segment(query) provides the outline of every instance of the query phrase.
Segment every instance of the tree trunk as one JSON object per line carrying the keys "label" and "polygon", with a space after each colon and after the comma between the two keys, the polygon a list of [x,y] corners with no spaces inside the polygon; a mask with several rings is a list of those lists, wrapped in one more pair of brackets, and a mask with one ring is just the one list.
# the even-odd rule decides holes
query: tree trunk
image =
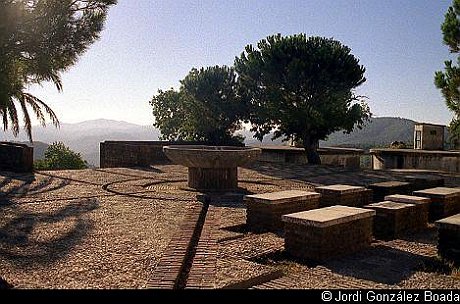
{"label": "tree trunk", "polygon": [[305,136],[303,140],[304,147],[307,155],[307,159],[309,164],[321,164],[321,160],[319,155],[317,151],[319,144],[319,140],[313,138],[309,136]]}

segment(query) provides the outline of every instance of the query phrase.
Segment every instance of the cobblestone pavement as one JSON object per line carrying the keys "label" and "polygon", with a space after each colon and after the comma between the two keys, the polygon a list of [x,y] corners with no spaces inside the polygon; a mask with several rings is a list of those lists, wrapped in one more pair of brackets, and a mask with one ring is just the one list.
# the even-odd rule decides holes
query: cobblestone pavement
{"label": "cobblestone pavement", "polygon": [[[149,168],[119,168],[37,172],[33,174],[17,174],[0,171],[0,276],[16,288],[254,288],[258,289],[287,288],[460,288],[460,278],[436,258],[436,229],[432,226],[425,231],[396,240],[386,242],[375,240],[369,249],[355,254],[344,256],[319,264],[296,260],[285,254],[283,236],[271,233],[250,233],[245,226],[246,211],[241,201],[233,200],[202,202],[198,193],[187,187],[187,170],[182,166],[162,165]],[[408,172],[396,171],[352,171],[336,167],[265,163],[257,163],[250,168],[239,168],[239,193],[258,193],[294,189],[312,190],[314,186],[339,183],[365,186],[373,182],[402,179]],[[445,174],[446,186],[460,186],[460,176]]]}

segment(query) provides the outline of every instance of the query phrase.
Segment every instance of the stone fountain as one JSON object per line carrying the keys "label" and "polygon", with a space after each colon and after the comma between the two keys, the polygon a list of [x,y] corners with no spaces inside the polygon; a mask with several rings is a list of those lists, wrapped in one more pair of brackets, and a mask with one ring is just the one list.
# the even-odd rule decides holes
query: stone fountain
{"label": "stone fountain", "polygon": [[190,145],[164,146],[163,149],[166,155],[173,163],[188,167],[188,186],[197,190],[214,191],[224,191],[237,189],[238,185],[237,168],[253,161],[257,160],[262,150],[258,148],[246,147],[220,146]]}

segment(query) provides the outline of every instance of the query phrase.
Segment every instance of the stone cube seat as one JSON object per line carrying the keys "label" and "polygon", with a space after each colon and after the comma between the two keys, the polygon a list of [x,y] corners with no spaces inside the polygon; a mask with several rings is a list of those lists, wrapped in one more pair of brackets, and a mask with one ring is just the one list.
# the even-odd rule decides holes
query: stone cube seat
{"label": "stone cube seat", "polygon": [[288,190],[286,191],[281,191],[261,194],[247,195],[243,198],[247,208],[246,217],[246,224],[250,230],[261,231],[278,231],[283,229],[283,224],[281,218],[282,215],[302,211],[319,208],[320,193],[296,190]]}
{"label": "stone cube seat", "polygon": [[445,182],[444,178],[436,176],[428,175],[409,175],[404,177],[404,180],[412,185],[412,191],[422,190],[425,189],[437,187],[443,187],[445,183]]}
{"label": "stone cube seat", "polygon": [[382,182],[378,182],[369,185],[366,187],[373,190],[373,202],[379,202],[383,201],[385,196],[393,194],[410,194],[411,188],[411,184],[407,182],[395,181],[386,181]]}
{"label": "stone cube seat", "polygon": [[337,205],[355,207],[361,207],[366,204],[370,203],[372,196],[372,191],[364,187],[348,185],[338,184],[331,185],[316,187],[315,191],[321,194],[320,205],[322,207]]}
{"label": "stone cube seat", "polygon": [[453,262],[456,266],[460,265],[460,213],[455,215],[436,221],[436,225],[438,229],[438,244],[437,246],[439,255],[444,259]]}
{"label": "stone cube seat", "polygon": [[372,239],[372,226],[373,218],[376,212],[373,210],[339,205],[285,215],[281,216],[285,226],[285,250],[293,256],[303,259],[319,261],[323,261],[336,256],[343,255],[355,252],[370,246]]}
{"label": "stone cube seat", "polygon": [[460,213],[460,188],[436,187],[434,188],[427,189],[415,191],[412,193],[417,196],[427,197],[431,199],[429,211],[429,221],[435,221],[455,214]]}
{"label": "stone cube seat", "polygon": [[393,194],[395,195],[391,195],[385,196],[384,201],[391,201],[395,202],[411,204],[415,205],[415,208],[411,209],[412,210],[407,220],[410,224],[411,229],[416,230],[422,230],[426,228],[428,223],[429,213],[429,207],[431,202],[431,198],[415,196],[407,195]]}
{"label": "stone cube seat", "polygon": [[377,211],[374,219],[373,230],[375,237],[381,239],[394,239],[412,230],[415,230],[414,225],[410,219],[411,215],[416,208],[416,205],[404,203],[387,201],[370,204],[363,207]]}

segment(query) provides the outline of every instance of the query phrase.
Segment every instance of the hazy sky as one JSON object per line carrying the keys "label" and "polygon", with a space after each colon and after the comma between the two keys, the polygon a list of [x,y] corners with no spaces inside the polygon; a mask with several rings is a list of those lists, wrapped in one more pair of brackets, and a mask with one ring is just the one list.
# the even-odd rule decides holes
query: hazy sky
{"label": "hazy sky", "polygon": [[64,93],[58,93],[52,85],[32,88],[33,93],[45,100],[56,112],[62,122],[73,122],[101,118],[120,120],[141,124],[153,124],[153,118],[149,101],[158,89],[175,88],[191,68],[214,65],[231,65],[247,44],[253,44],[269,35],[277,33],[287,35],[304,32],[308,35],[331,37],[350,47],[353,53],[366,68],[366,82],[357,92],[369,97],[369,103],[374,116],[396,116],[427,122],[447,124],[452,116],[445,106],[441,95],[433,83],[434,72],[443,68],[443,62],[451,57],[446,46],[442,44],[441,25],[450,0],[266,0],[119,0],[118,4],[111,9],[101,38],[84,54],[76,65],[63,74]]}

